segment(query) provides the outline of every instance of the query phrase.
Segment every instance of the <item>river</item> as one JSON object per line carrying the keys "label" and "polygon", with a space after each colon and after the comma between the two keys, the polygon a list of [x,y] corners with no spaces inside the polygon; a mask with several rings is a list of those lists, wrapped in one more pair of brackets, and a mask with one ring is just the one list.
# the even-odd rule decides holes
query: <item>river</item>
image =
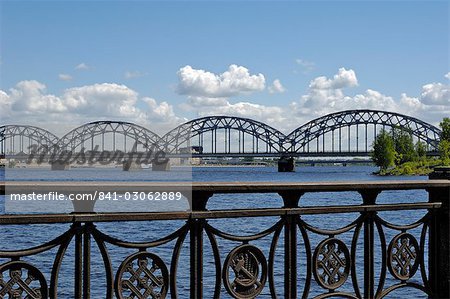
{"label": "river", "polygon": [[[276,182],[363,181],[396,179],[400,177],[379,177],[371,174],[376,168],[368,166],[320,166],[318,167],[298,167],[295,173],[278,173],[275,167],[194,167],[191,174],[188,168],[181,170],[183,179],[190,178],[194,181],[263,181]],[[0,172],[0,179],[15,180],[52,180],[69,181],[73,180],[142,181],[154,180],[155,174],[148,169],[131,172],[124,172],[120,169],[80,168],[59,172],[38,169],[8,169]],[[167,235],[182,226],[183,221],[154,221],[154,222],[102,223],[96,224],[99,230],[115,237],[129,241],[149,241]],[[69,228],[66,224],[49,225],[5,226],[0,232],[1,250],[33,247],[54,238]],[[280,207],[282,202],[278,194],[239,194],[235,195],[214,195],[208,203],[208,209],[254,208]],[[253,234],[267,229],[277,221],[276,217],[261,217],[257,218],[223,219],[209,221],[213,226],[228,233],[243,235]],[[345,204],[361,204],[361,198],[358,193],[345,192],[340,194],[332,193],[319,193],[305,194],[300,201],[302,206],[311,206]],[[62,264],[58,286],[60,298],[71,298],[73,294],[73,244],[71,244]],[[356,219],[356,214],[347,213],[338,215],[316,216],[302,216],[306,222],[317,227],[327,229],[342,227]],[[105,286],[105,276],[98,249],[92,246],[92,298],[103,298]],[[426,201],[428,196],[425,191],[382,192],[377,199],[379,203]],[[178,270],[178,292],[181,298],[188,298],[189,284],[188,276],[189,270],[188,247],[183,245]],[[211,298],[214,284],[214,265],[209,244],[205,238],[204,282],[205,298]],[[399,224],[413,223],[425,214],[422,210],[412,212],[380,212],[383,219]],[[299,296],[302,291],[306,277],[305,253],[303,241],[299,233],[298,254],[298,282]],[[43,254],[26,258],[40,269],[50,269],[56,250],[52,250]],[[114,273],[124,258],[135,251],[122,249],[109,246]],[[282,297],[283,263],[282,259],[276,259],[274,266],[275,280],[279,296]],[[174,242],[151,250],[160,256],[169,265]],[[404,289],[400,292],[393,292],[391,298],[427,298],[415,289],[408,290]],[[219,239],[218,243],[223,261],[227,253],[240,243]],[[267,257],[270,245],[271,235],[251,243],[260,248]],[[309,297],[313,297],[323,291],[313,280]],[[338,236],[349,246],[353,231]],[[310,235],[313,248],[323,239],[317,235]],[[362,264],[358,261],[357,269],[360,287],[362,284]],[[281,234],[276,253],[283,255],[283,237]],[[351,278],[339,289],[351,292]],[[380,250],[376,254],[376,274],[380,268]],[[270,298],[267,284],[260,297]],[[4,198],[0,200],[0,212],[5,214]],[[400,178],[409,180],[424,179],[424,177],[410,176]],[[386,231],[387,238],[393,237],[396,232]],[[412,280],[420,282],[420,270]],[[229,298],[222,286],[222,298]],[[361,259],[363,251],[357,250],[357,256]],[[417,237],[418,229],[410,231]],[[393,283],[392,279],[387,279],[387,286]],[[45,272],[47,281],[50,273]],[[375,239],[379,245],[379,237]]]}

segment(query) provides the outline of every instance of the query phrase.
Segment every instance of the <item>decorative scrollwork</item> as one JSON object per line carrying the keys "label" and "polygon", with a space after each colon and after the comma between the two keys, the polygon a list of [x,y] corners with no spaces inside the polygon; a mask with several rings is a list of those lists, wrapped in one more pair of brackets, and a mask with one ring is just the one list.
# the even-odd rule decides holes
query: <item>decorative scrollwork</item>
{"label": "decorative scrollwork", "polygon": [[389,245],[388,250],[388,267],[391,274],[396,278],[402,280],[407,280],[413,276],[418,268],[419,264],[419,246],[417,240],[411,234],[407,233],[400,233],[393,238]]}
{"label": "decorative scrollwork", "polygon": [[115,288],[116,296],[121,299],[124,298],[165,298],[168,292],[169,280],[169,274],[165,264],[157,255],[147,252],[138,252],[127,257],[120,266],[115,279]]}
{"label": "decorative scrollwork", "polygon": [[260,294],[265,284],[267,277],[267,263],[264,254],[257,247],[248,244],[244,244],[233,249],[228,255],[225,261],[223,271],[223,277],[224,285],[228,293],[235,298],[253,298]]}
{"label": "decorative scrollwork", "polygon": [[0,298],[20,298],[39,299],[48,297],[48,289],[46,280],[42,273],[35,267],[27,262],[19,261],[11,261],[0,266]]}
{"label": "decorative scrollwork", "polygon": [[316,280],[321,286],[327,289],[333,290],[345,283],[349,275],[351,261],[349,251],[346,245],[341,240],[334,238],[329,238],[319,243],[319,244],[315,250],[313,257],[313,273]]}

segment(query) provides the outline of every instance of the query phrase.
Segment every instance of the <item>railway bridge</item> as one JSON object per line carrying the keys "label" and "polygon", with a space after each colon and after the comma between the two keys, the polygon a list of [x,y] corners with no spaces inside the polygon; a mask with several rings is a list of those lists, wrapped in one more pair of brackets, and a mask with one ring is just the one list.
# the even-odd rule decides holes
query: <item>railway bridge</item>
{"label": "railway bridge", "polygon": [[[296,158],[323,158],[341,161],[345,157],[369,157],[374,140],[381,129],[396,128],[409,132],[415,140],[424,143],[429,154],[436,154],[441,134],[440,129],[417,118],[392,112],[373,110],[346,110],[322,116],[298,127],[287,135],[270,125],[253,119],[231,116],[209,116],[195,119],[180,125],[161,136],[155,133],[151,129],[129,122],[106,120],[92,122],[79,126],[61,137],[39,127],[26,125],[0,125],[0,155],[9,159],[25,159],[32,154],[50,162],[55,169],[64,169],[67,163],[56,157],[69,153],[73,156],[89,154],[92,159],[101,160],[107,156],[117,162],[144,157],[154,157],[155,153],[162,152],[166,159],[211,158],[279,158],[279,171],[293,171]],[[165,162],[153,167],[160,170],[166,169],[169,164]],[[123,153],[112,158],[105,153]]]}

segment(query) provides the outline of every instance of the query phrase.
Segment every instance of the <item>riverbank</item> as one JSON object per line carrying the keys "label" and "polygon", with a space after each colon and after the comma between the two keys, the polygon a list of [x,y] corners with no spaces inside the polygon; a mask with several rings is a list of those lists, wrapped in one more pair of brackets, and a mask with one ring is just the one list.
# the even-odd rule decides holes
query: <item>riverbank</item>
{"label": "riverbank", "polygon": [[388,169],[382,169],[373,173],[380,176],[401,176],[405,175],[412,176],[427,176],[432,172],[435,167],[440,166],[447,165],[440,159],[430,158],[428,159],[424,159],[420,161],[411,162],[407,162]]}

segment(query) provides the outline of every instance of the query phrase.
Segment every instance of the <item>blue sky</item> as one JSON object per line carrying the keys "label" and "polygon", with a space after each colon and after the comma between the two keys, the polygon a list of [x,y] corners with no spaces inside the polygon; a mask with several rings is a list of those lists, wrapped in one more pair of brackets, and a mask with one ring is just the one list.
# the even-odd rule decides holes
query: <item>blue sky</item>
{"label": "blue sky", "polygon": [[[428,121],[437,123],[444,114],[450,115],[449,78],[443,77],[450,72],[449,55],[449,1],[367,1],[360,3],[353,1],[286,2],[264,1],[201,2],[107,1],[89,2],[67,1],[1,1],[0,64],[2,100],[11,110],[0,115],[2,122],[10,122],[10,117],[23,122],[48,121],[50,127],[62,120],[76,124],[100,118],[125,119],[146,124],[158,123],[161,130],[187,119],[208,114],[236,114],[282,125],[288,119],[303,122],[321,114],[349,108],[375,108],[422,116]],[[191,71],[181,72],[188,65]],[[231,74],[220,77],[226,70]]]}

